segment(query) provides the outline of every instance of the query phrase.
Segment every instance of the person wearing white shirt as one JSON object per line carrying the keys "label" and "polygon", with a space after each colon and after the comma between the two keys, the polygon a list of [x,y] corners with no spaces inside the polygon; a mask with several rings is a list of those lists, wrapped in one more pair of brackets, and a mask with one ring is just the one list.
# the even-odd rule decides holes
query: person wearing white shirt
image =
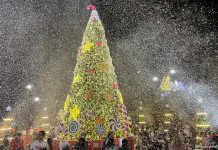
{"label": "person wearing white shirt", "polygon": [[37,137],[38,140],[34,141],[31,145],[31,150],[49,150],[49,147],[47,142],[45,141],[44,140],[45,135],[45,131],[40,131],[38,135],[38,139]]}

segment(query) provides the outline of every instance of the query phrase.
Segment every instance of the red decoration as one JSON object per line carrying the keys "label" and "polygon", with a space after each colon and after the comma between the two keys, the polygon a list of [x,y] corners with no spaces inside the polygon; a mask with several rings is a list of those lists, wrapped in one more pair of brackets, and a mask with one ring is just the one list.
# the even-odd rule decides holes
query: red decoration
{"label": "red decoration", "polygon": [[88,100],[93,98],[93,93],[91,92],[89,92],[85,94],[85,99]]}
{"label": "red decoration", "polygon": [[114,89],[118,89],[119,87],[118,83],[114,82],[112,85],[112,86]]}
{"label": "red decoration", "polygon": [[94,74],[95,72],[95,70],[94,69],[90,69],[86,71],[90,74]]}
{"label": "red decoration", "polygon": [[90,3],[87,7],[87,10],[96,10],[96,6],[95,6],[91,4]]}
{"label": "red decoration", "polygon": [[103,46],[103,42],[99,41],[97,43],[96,41],[96,46],[101,47],[99,46]]}

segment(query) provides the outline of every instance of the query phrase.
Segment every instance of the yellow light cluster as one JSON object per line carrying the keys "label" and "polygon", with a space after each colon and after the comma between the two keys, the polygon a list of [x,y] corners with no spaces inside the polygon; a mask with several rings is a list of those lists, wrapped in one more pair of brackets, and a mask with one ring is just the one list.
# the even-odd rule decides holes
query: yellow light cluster
{"label": "yellow light cluster", "polygon": [[202,140],[202,138],[198,136],[195,138],[198,140]]}
{"label": "yellow light cluster", "polygon": [[202,124],[204,125],[197,124],[196,126],[200,128],[204,128],[209,127],[211,126],[208,124]]}
{"label": "yellow light cluster", "polygon": [[170,124],[172,122],[168,121],[163,122],[166,124]]}
{"label": "yellow light cluster", "polygon": [[3,121],[8,122],[9,121],[13,121],[13,118],[4,118]]}
{"label": "yellow light cluster", "polygon": [[168,113],[164,115],[167,117],[172,116],[174,114]]}
{"label": "yellow light cluster", "polygon": [[11,129],[13,128],[1,128],[0,130],[3,131],[13,130]]}
{"label": "yellow light cluster", "polygon": [[142,121],[143,122],[139,122],[139,124],[146,124],[145,120],[144,122]]}

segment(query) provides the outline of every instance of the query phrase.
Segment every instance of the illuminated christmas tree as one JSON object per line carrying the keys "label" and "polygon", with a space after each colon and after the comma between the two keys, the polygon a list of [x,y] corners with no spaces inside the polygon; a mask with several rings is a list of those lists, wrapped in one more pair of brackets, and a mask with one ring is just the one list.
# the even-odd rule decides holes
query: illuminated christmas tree
{"label": "illuminated christmas tree", "polygon": [[80,48],[78,49],[77,62],[74,72],[73,80],[70,92],[67,97],[64,105],[64,109],[61,113],[61,117],[65,126],[68,130],[67,132],[68,138],[77,139],[82,133],[86,133],[88,138],[96,140],[101,138],[105,136],[109,131],[114,131],[116,137],[121,137],[125,136],[129,129],[128,119],[127,112],[126,108],[123,102],[122,96],[117,83],[116,76],[113,65],[106,39],[105,34],[104,28],[101,22],[95,7],[96,6],[90,5],[87,8],[92,10],[89,21],[83,36],[83,40]]}

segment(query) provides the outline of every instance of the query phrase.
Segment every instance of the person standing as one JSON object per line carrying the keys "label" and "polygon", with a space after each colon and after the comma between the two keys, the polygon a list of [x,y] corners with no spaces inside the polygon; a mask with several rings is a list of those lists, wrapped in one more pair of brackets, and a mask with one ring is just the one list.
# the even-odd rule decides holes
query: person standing
{"label": "person standing", "polygon": [[3,138],[3,143],[4,149],[8,149],[9,145],[8,135],[5,135],[4,140]]}
{"label": "person standing", "polygon": [[85,138],[81,137],[80,137],[77,143],[75,144],[73,149],[76,150],[88,150],[88,149]]}
{"label": "person standing", "polygon": [[53,140],[51,135],[50,135],[47,140],[48,146],[49,144],[49,149],[52,150],[53,150],[53,146],[52,143],[53,145]]}
{"label": "person standing", "polygon": [[45,135],[45,131],[40,131],[38,134],[37,140],[32,143],[31,146],[31,150],[43,150],[41,149],[46,150],[50,150],[48,145],[47,141],[44,141]]}
{"label": "person standing", "polygon": [[122,146],[117,150],[130,150],[128,143],[128,140],[127,139],[123,139],[122,142]]}
{"label": "person standing", "polygon": [[10,145],[9,150],[24,150],[24,146],[23,141],[21,138],[21,134],[20,133],[16,133],[15,136],[15,137],[12,141]]}

